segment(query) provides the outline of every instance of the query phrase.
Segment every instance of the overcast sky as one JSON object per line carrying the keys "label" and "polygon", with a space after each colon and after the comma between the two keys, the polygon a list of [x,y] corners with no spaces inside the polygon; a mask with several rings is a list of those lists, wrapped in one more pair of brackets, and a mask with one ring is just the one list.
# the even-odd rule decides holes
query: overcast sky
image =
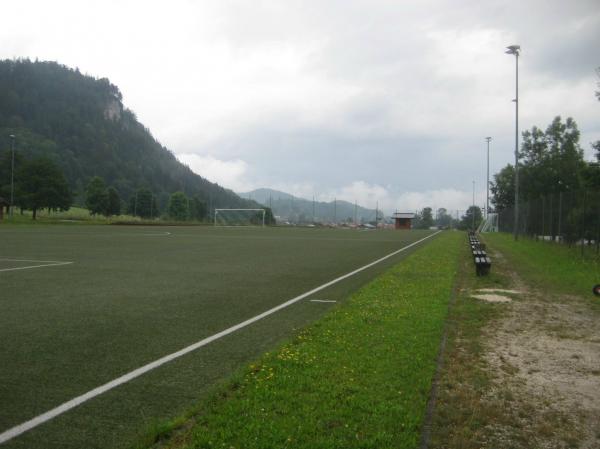
{"label": "overcast sky", "polygon": [[599,79],[594,70],[600,66],[600,8],[597,0],[546,1],[379,1],[373,0],[253,1],[41,1],[21,0],[2,3],[1,58],[25,57],[56,61],[96,77],[107,77],[122,90],[124,103],[160,142],[203,177],[239,192],[267,186],[304,197],[328,200],[336,197],[373,207],[376,201],[388,211],[411,210],[425,206],[464,209],[470,204],[474,179],[477,205],[485,204],[486,136],[492,136],[490,164],[492,174],[514,159],[514,115],[515,57],[503,53],[507,45],[520,43],[520,128],[546,127],[556,115],[574,117],[581,131],[581,144],[591,160],[590,142],[600,139],[600,104],[594,95]]}

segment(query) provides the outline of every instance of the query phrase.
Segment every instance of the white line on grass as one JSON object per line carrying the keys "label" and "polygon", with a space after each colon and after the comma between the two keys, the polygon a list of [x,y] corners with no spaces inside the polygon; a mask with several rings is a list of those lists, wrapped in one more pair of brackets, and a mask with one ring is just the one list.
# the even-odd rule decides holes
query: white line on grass
{"label": "white line on grass", "polygon": [[72,264],[72,261],[44,261],[38,260],[20,259],[4,258],[0,258],[0,261],[17,262],[27,262],[40,263],[36,265],[8,268],[0,269],[0,273],[1,272],[30,269],[37,268],[53,266],[59,266],[63,265]]}
{"label": "white line on grass", "polygon": [[309,301],[311,302],[324,303],[334,303],[337,301],[333,300],[325,300],[313,299]]}
{"label": "white line on grass", "polygon": [[403,247],[366,265],[315,288],[251,318],[213,335],[201,340],[178,351],[163,357],[123,375],[109,382],[72,399],[30,420],[13,427],[0,434],[0,444],[10,440],[86,402],[91,399],[117,387],[180,357],[262,319],[299,301],[369,268],[426,240],[436,235],[442,231],[438,231],[428,236]]}

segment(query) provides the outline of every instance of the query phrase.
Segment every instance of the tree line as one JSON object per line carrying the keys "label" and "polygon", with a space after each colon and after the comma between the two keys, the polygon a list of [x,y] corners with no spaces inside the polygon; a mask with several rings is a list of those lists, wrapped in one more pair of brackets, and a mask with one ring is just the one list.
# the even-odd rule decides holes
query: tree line
{"label": "tree line", "polygon": [[[536,126],[522,133],[522,141],[519,153],[519,199],[524,202],[537,199],[545,195],[588,190],[600,190],[600,141],[594,143],[593,147],[597,150],[596,156],[597,162],[589,162],[584,159],[584,152],[579,143],[580,132],[575,121],[569,117],[564,121],[558,115],[544,131]],[[494,181],[489,184],[492,195],[492,203],[497,212],[513,207],[515,198],[515,169],[513,164],[507,164],[500,172],[494,175]]]}
{"label": "tree line", "polygon": [[[21,153],[14,153],[14,165],[12,151],[5,151],[0,154],[0,196],[7,201],[13,196],[13,205],[22,212],[26,210],[32,211],[32,219],[36,219],[39,210],[44,209],[51,211],[65,211],[72,207],[74,196],[64,174],[57,164],[47,157],[38,157],[26,160]],[[159,208],[156,195],[149,188],[140,188],[134,191],[127,202],[123,201],[117,189],[113,186],[109,186],[101,176],[93,176],[84,188],[84,203],[91,215],[114,216],[124,213],[146,219],[159,218],[180,221],[206,221],[209,216],[208,203],[198,195],[187,196],[184,192],[178,191],[171,194],[164,212]],[[267,207],[266,224],[275,224],[272,212]],[[13,164],[16,169],[13,174]]]}
{"label": "tree line", "polygon": [[438,208],[434,216],[432,207],[425,207],[416,213],[411,226],[415,229],[428,229],[435,227],[442,229],[447,229],[454,228],[464,230],[476,229],[481,223],[483,219],[483,213],[480,207],[476,206],[470,206],[466,212],[459,218],[455,218],[450,214],[446,208]]}

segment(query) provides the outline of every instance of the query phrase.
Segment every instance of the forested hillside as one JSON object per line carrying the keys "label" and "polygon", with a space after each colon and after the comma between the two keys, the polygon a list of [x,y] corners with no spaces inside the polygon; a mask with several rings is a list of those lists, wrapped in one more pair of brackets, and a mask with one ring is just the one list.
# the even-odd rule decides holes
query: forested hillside
{"label": "forested hillside", "polygon": [[[9,136],[14,134],[17,162],[43,155],[55,162],[63,171],[77,202],[82,204],[85,187],[93,176],[99,176],[116,188],[123,200],[128,201],[136,189],[147,188],[157,197],[159,208],[164,208],[171,193],[181,191],[190,196],[197,196],[204,200],[210,209],[217,207],[256,207],[256,203],[239,197],[234,193],[195,174],[186,166],[180,163],[170,151],[159,143],[137,119],[134,113],[123,106],[121,91],[106,78],[97,79],[53,62],[42,62],[26,60],[2,60],[0,64],[0,159],[7,161],[11,143]],[[0,178],[0,196],[4,195],[8,181]]]}

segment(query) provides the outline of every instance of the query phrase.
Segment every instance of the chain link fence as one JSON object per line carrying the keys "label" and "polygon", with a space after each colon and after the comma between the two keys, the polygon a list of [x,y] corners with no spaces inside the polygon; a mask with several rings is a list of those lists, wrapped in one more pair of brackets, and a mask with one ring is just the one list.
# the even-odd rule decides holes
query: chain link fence
{"label": "chain link fence", "polygon": [[[518,234],[540,240],[560,242],[570,245],[580,245],[582,253],[594,251],[596,255],[600,254],[600,191],[588,191],[574,191],[555,193],[542,196],[536,199],[519,203],[517,230]],[[513,233],[515,229],[515,211],[514,207],[499,212],[499,231]]]}

